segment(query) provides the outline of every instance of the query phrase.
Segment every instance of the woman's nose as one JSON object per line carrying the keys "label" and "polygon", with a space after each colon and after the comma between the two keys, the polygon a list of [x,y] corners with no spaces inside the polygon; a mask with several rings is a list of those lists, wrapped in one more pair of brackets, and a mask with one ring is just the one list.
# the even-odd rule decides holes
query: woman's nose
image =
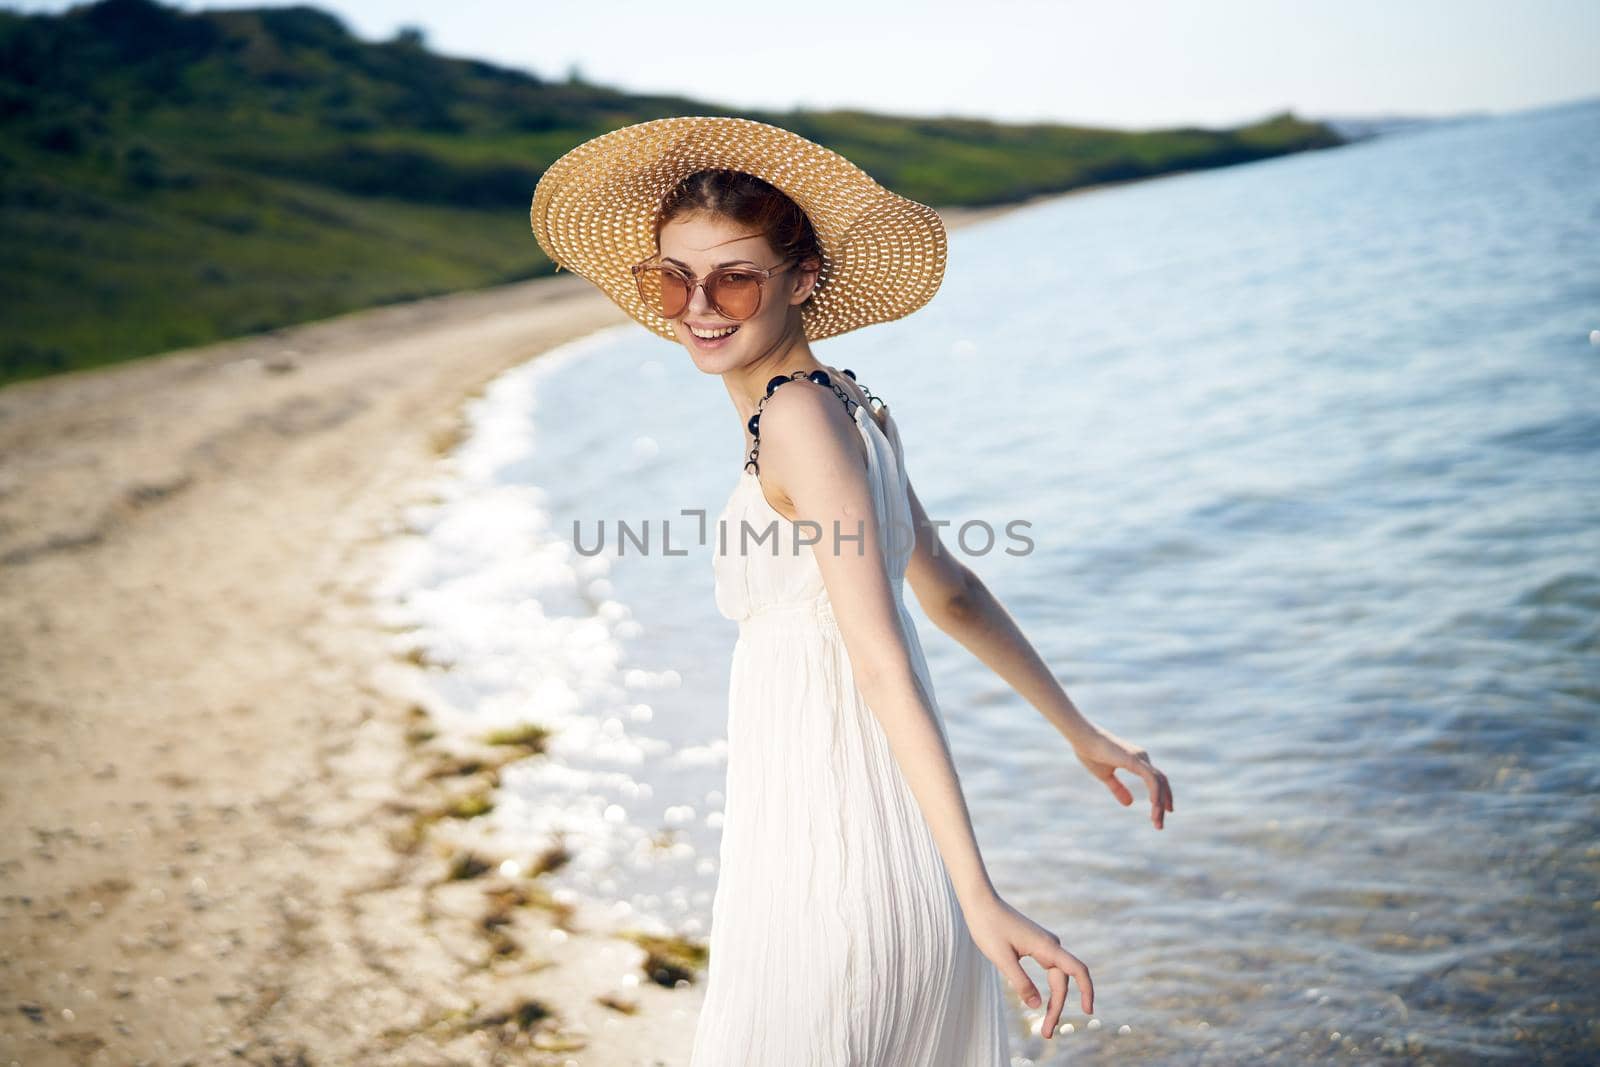
{"label": "woman's nose", "polygon": [[697,312],[716,313],[710,302],[706,292],[706,286],[702,283],[696,283],[691,292],[687,310],[692,313]]}

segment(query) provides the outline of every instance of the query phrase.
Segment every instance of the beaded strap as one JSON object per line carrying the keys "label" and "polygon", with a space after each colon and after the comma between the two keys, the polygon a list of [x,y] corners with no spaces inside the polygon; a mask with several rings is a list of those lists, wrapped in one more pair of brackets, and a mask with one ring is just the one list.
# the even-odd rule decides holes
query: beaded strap
{"label": "beaded strap", "polygon": [[[788,382],[805,378],[821,385],[829,387],[845,402],[847,412],[853,419],[858,403],[833,381],[826,371],[818,369],[811,371],[796,371],[786,375],[776,375],[768,381],[765,394],[758,403],[756,412],[748,419],[747,426],[755,441],[744,467],[759,474],[758,454],[760,445],[759,424],[761,409],[780,386]],[[870,404],[874,404],[874,414],[885,406],[885,402],[864,386],[858,384]],[[856,374],[850,368],[842,368],[843,373],[856,381]]]}

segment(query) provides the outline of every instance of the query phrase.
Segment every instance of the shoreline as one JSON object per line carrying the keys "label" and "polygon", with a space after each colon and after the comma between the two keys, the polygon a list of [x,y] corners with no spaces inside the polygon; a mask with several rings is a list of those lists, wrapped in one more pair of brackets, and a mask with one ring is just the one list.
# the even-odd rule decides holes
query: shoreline
{"label": "shoreline", "polygon": [[[0,623],[5,772],[0,802],[12,828],[0,850],[0,989],[11,1004],[0,1027],[0,1061],[30,1064],[676,1064],[686,1060],[704,980],[667,945],[644,947],[622,937],[592,902],[545,894],[536,875],[454,849],[435,824],[468,814],[503,762],[537,750],[536,737],[509,744],[445,744],[430,734],[417,683],[425,667],[382,622],[372,593],[389,544],[464,428],[463,409],[495,376],[561,344],[631,320],[580,276],[558,276],[396,305],[0,390]],[[951,230],[1094,186],[989,209],[940,209]],[[536,870],[560,857],[512,857]]]}

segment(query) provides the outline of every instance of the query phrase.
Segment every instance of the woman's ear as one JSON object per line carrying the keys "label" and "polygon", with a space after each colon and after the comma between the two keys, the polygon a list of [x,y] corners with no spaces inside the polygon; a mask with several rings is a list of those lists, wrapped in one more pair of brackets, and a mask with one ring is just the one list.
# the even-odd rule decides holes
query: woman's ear
{"label": "woman's ear", "polygon": [[794,297],[790,303],[797,304],[803,303],[814,293],[821,268],[821,259],[815,256],[807,256],[796,264]]}

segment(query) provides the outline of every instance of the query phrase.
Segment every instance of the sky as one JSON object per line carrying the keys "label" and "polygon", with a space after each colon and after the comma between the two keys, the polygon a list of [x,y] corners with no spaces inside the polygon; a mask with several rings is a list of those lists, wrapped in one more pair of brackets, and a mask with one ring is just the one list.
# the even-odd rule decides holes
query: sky
{"label": "sky", "polygon": [[[559,80],[576,68],[587,81],[630,91],[688,95],[726,109],[848,107],[904,116],[963,116],[1132,128],[1233,125],[1291,109],[1303,117],[1443,116],[1468,112],[1503,112],[1600,95],[1600,0],[1101,0],[976,0],[885,3],[832,0],[700,4],[655,0],[303,0],[339,16],[356,35],[369,40],[390,39],[401,26],[421,27],[433,52],[486,60]],[[0,7],[21,11],[65,11],[68,0],[0,0]],[[292,0],[182,2],[181,8],[289,6]]]}

